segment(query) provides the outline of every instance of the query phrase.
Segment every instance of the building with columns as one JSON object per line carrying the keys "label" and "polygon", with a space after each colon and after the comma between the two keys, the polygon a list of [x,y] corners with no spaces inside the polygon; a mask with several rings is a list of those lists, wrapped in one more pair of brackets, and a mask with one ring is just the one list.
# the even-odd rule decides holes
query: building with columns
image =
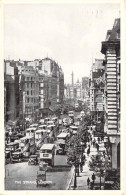
{"label": "building with columns", "polygon": [[109,140],[109,144],[111,155],[112,168],[116,169],[121,167],[120,166],[120,19],[115,19],[115,21],[112,30],[108,30],[107,33],[106,40],[102,42],[101,53],[105,55],[105,59],[104,63],[105,67],[105,124],[104,129],[108,136]]}

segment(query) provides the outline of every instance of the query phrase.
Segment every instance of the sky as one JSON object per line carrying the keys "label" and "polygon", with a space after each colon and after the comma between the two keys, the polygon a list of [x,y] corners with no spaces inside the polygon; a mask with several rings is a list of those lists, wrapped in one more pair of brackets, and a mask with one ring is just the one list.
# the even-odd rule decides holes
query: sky
{"label": "sky", "polygon": [[101,53],[101,42],[105,40],[107,30],[111,30],[113,26],[115,18],[120,18],[120,8],[119,4],[75,4],[70,4],[5,4],[4,7],[4,58],[17,60],[19,59],[23,60],[27,60],[42,59],[48,56],[57,62],[62,68],[64,73],[65,83],[71,83],[71,74],[73,70],[74,76],[74,83],[77,79],[81,80],[82,77],[90,75],[91,66],[95,59],[100,58],[100,59],[105,57]]}

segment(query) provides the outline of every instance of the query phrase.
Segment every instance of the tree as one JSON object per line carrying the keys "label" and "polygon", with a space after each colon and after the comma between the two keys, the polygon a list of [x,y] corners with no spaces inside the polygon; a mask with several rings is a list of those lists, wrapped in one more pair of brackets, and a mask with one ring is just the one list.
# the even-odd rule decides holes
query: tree
{"label": "tree", "polygon": [[[73,135],[68,141],[66,144],[67,159],[69,164],[73,165],[75,168],[75,173],[74,184],[75,189],[77,185],[76,182],[76,176],[80,176],[79,175],[79,167],[80,161],[82,154],[82,148],[81,141],[81,137],[78,133],[77,135]],[[77,172],[77,175],[76,174]]]}

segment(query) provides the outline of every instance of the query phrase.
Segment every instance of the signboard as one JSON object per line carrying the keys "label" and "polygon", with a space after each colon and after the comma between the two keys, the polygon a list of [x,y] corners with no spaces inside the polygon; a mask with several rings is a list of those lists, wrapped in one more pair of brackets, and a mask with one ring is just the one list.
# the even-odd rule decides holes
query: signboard
{"label": "signboard", "polygon": [[51,159],[52,158],[52,154],[44,153],[40,153],[40,159]]}
{"label": "signboard", "polygon": [[48,157],[50,155],[46,153],[42,155],[44,156],[42,157]]}

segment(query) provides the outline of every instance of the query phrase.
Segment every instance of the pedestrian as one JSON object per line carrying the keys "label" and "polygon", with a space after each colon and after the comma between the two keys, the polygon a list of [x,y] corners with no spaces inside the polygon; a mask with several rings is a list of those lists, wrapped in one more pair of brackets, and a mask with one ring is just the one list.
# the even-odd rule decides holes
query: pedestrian
{"label": "pedestrian", "polygon": [[93,172],[92,178],[93,184],[94,184],[96,177],[94,173]]}
{"label": "pedestrian", "polygon": [[90,148],[88,148],[87,150],[87,154],[89,157],[90,152]]}
{"label": "pedestrian", "polygon": [[99,145],[98,144],[96,145],[97,151],[98,153],[99,151]]}
{"label": "pedestrian", "polygon": [[90,180],[88,176],[87,183],[87,184],[89,188]]}
{"label": "pedestrian", "polygon": [[98,143],[100,143],[100,137],[98,137]]}

